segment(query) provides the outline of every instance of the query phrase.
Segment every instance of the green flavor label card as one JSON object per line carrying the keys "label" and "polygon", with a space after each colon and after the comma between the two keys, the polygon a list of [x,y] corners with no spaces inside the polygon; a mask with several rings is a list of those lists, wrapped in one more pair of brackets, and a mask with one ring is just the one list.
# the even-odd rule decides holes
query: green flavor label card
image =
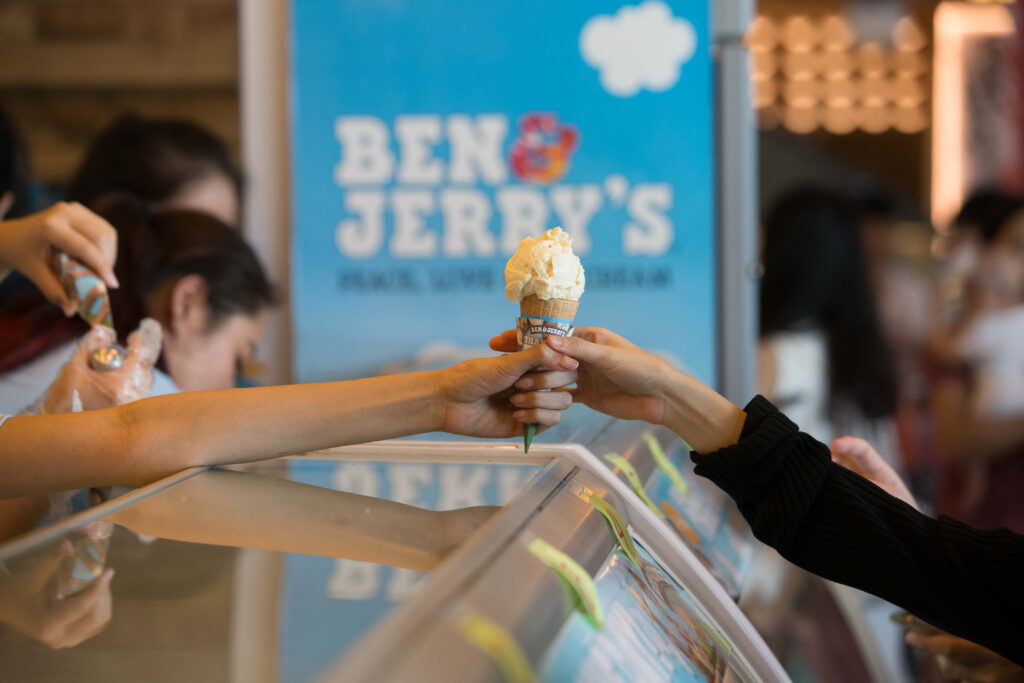
{"label": "green flavor label card", "polygon": [[456,616],[455,626],[464,639],[487,655],[500,670],[506,683],[533,683],[536,679],[528,660],[518,643],[503,627],[475,610],[469,609]]}
{"label": "green flavor label card", "polygon": [[601,513],[628,559],[635,565],[639,564],[637,551],[626,522],[611,504],[586,487],[581,487],[577,495]]}
{"label": "green flavor label card", "polygon": [[604,456],[606,461],[619,468],[626,477],[632,489],[657,516],[661,519],[665,518],[664,514],[653,502],[647,495],[635,469],[624,457],[614,453],[611,453]]}
{"label": "green flavor label card", "polygon": [[596,630],[601,630],[606,620],[593,578],[573,559],[541,538],[535,538],[526,545],[528,551],[560,576],[572,593],[578,609]]}
{"label": "green flavor label card", "polygon": [[668,477],[672,484],[679,492],[685,496],[690,496],[690,490],[679,471],[667,455],[662,448],[660,443],[653,433],[646,432],[643,437],[656,464],[661,471]]}

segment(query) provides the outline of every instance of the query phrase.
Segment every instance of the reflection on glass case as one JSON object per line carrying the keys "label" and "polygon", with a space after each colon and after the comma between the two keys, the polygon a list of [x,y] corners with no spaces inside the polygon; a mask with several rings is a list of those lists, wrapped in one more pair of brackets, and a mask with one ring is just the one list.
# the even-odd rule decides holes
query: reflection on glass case
{"label": "reflection on glass case", "polygon": [[604,629],[597,630],[575,613],[559,635],[541,666],[541,679],[554,681],[586,680],[656,680],[686,683],[724,680],[731,653],[731,644],[708,620],[703,611],[686,592],[641,546],[636,564],[622,551],[613,552],[596,577],[597,590],[608,616]]}
{"label": "reflection on glass case", "polygon": [[[33,595],[20,610],[4,609],[0,628],[0,669],[18,681],[110,679],[215,681],[552,680],[611,671],[624,680],[787,680],[777,662],[730,597],[749,562],[748,540],[732,521],[726,501],[705,490],[686,464],[684,446],[668,432],[586,414],[540,436],[527,456],[519,443],[460,440],[401,440],[343,448],[233,469],[198,469],[178,474],[0,546],[0,604],[15,602],[13,595]],[[93,614],[87,629],[61,620],[69,612]]]}

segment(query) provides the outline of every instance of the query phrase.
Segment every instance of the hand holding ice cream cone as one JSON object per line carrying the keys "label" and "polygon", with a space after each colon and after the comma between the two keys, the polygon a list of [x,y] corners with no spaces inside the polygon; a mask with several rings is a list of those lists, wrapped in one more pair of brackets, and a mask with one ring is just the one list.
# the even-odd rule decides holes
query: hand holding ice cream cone
{"label": "hand holding ice cream cone", "polygon": [[[572,237],[556,227],[538,238],[524,238],[505,268],[506,297],[520,304],[520,315],[516,326],[519,349],[540,345],[548,335],[567,337],[572,335],[573,323],[585,285],[585,274],[579,259],[571,250]],[[528,450],[537,426],[528,424],[524,436],[524,450]]]}

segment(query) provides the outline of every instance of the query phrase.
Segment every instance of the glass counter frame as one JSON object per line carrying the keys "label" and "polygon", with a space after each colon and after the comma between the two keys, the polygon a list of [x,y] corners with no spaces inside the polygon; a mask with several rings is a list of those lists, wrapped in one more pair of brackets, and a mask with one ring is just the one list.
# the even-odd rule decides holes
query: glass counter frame
{"label": "glass counter frame", "polygon": [[[583,481],[620,511],[639,541],[711,617],[713,625],[731,641],[741,668],[757,679],[772,682],[790,680],[728,594],[679,537],[657,518],[604,462],[582,444],[536,444],[527,456],[518,444],[506,442],[452,442],[397,440],[344,447],[281,458],[286,463],[292,460],[360,461],[538,465],[543,467],[512,500],[465,543],[450,554],[415,595],[397,607],[320,676],[320,680],[377,681],[385,667],[397,680],[408,679],[413,672],[440,668],[451,661],[440,647],[423,647],[425,633],[449,617],[450,605],[472,590],[471,582],[489,568],[545,506],[555,504],[561,494],[574,495],[565,488]],[[511,630],[534,660],[568,620],[569,610],[561,587],[539,563],[533,562],[514,575],[519,579],[529,574],[536,590],[531,599],[517,601],[535,606]],[[69,532],[195,477],[209,468],[192,468],[165,478],[65,520],[23,536],[0,547],[0,562],[56,541]],[[563,517],[546,516],[547,531],[561,547],[571,548],[584,568],[593,575],[616,545],[599,513],[588,506]],[[250,681],[274,680],[277,668],[257,665],[261,658],[252,654],[276,648],[273,630],[254,626],[232,637],[233,678]],[[460,680],[496,680],[497,668],[479,652],[476,657],[460,656]],[[598,431],[605,442],[618,440],[634,449],[639,443],[636,424],[613,422]],[[258,571],[241,572],[236,595],[254,595],[243,582],[260,580]],[[236,605],[235,612],[259,613],[258,605]],[[664,441],[675,437],[662,429],[655,432]]]}

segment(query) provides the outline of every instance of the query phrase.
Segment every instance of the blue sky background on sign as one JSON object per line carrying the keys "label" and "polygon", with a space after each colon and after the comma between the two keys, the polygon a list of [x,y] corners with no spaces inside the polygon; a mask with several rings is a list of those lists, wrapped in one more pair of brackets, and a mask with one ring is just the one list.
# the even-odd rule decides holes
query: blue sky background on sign
{"label": "blue sky background on sign", "polygon": [[[597,72],[581,55],[580,36],[586,22],[601,14],[619,19],[620,2],[518,2],[294,0],[292,41],[293,295],[296,376],[301,382],[373,374],[383,365],[412,359],[431,342],[444,341],[480,348],[492,334],[514,325],[518,307],[504,298],[502,271],[509,254],[502,249],[502,193],[514,187],[538,190],[549,213],[543,227],[560,225],[551,198],[553,188],[594,185],[601,201],[588,226],[593,248],[581,255],[589,279],[576,324],[608,326],[648,348],[668,351],[704,381],[715,379],[714,149],[712,72],[707,4],[698,2],[671,2],[671,13],[689,22],[696,34],[696,51],[681,67],[678,82],[660,93],[642,89],[631,98],[606,91]],[[439,185],[398,183],[393,174],[383,182],[361,186],[338,184],[335,169],[346,151],[335,135],[339,117],[372,116],[385,126],[396,167],[408,153],[395,140],[395,117],[429,114],[440,118],[441,135],[432,152],[444,169]],[[551,111],[580,134],[567,174],[553,185],[532,184],[514,177],[506,157],[517,135],[522,114]],[[452,182],[449,172],[448,116],[501,114],[509,126],[501,146],[505,178],[501,181]],[[443,193],[467,189],[483,193],[492,215],[487,228],[494,236],[496,252],[489,256],[449,257],[444,252]],[[648,229],[630,206],[644,184],[670,185],[671,207],[663,211],[674,233],[665,250],[647,247],[648,254],[624,254],[624,234],[629,223]],[[430,194],[421,232],[436,234],[437,253],[427,258],[397,258],[392,252],[394,192],[420,190]],[[353,213],[349,194],[369,191],[383,196],[384,235],[379,247],[354,256],[342,253],[336,238],[340,222],[360,218]]]}

